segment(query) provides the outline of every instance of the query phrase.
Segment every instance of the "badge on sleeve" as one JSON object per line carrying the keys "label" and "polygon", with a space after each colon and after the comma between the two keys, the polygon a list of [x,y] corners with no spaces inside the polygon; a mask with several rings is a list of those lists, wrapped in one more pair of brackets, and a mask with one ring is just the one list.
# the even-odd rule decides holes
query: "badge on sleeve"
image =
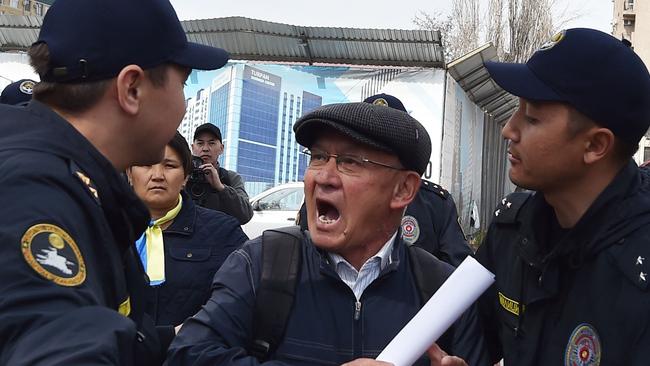
{"label": "badge on sleeve", "polygon": [[21,240],[21,248],[23,256],[29,266],[41,276],[61,286],[76,286],[81,284],[85,281],[86,275],[86,268],[80,251],[77,245],[68,233],[56,225],[43,223],[34,225],[26,231]]}
{"label": "badge on sleeve", "polygon": [[582,323],[575,328],[570,337],[566,349],[564,366],[599,366],[602,352],[599,337],[594,327],[586,323]]}
{"label": "badge on sleeve", "polygon": [[402,237],[405,242],[409,244],[414,244],[418,240],[420,233],[419,223],[415,217],[408,215],[402,218]]}

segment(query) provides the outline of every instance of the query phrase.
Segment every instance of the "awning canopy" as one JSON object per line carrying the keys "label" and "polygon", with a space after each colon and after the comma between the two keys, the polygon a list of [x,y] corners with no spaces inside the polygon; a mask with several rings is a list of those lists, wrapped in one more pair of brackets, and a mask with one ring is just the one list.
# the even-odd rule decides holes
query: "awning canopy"
{"label": "awning canopy", "polygon": [[42,18],[35,16],[26,16],[8,15],[0,14],[0,51],[25,50],[37,40],[41,25],[42,25]]}
{"label": "awning canopy", "polygon": [[518,105],[518,99],[514,96],[505,91],[492,80],[487,70],[483,64],[486,61],[498,61],[497,54],[495,47],[491,43],[483,46],[449,63],[447,67],[449,73],[459,84],[467,94],[469,98],[479,106],[494,119],[498,124],[508,119]]}
{"label": "awning canopy", "polygon": [[[438,31],[418,30],[366,29],[298,26],[264,21],[241,17],[227,17],[214,19],[182,21],[182,24],[190,41],[224,48],[230,52],[232,59],[245,60],[287,62],[390,66],[421,67],[444,67],[444,61],[440,35]],[[17,50],[25,50],[37,39],[39,30],[42,23],[42,18],[31,16],[0,15],[0,51]]]}
{"label": "awning canopy", "polygon": [[444,62],[440,35],[439,31],[417,30],[368,29],[298,26],[240,17],[221,18],[202,20],[190,20],[181,22],[190,41],[220,47],[230,51],[232,59],[289,62],[366,65],[397,66],[443,67]]}

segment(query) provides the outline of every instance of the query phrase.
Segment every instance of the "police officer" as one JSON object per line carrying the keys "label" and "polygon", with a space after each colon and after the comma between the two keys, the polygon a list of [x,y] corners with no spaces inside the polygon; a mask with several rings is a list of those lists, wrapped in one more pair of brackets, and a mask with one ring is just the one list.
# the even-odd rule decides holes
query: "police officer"
{"label": "police officer", "polygon": [[[467,242],[458,221],[457,208],[450,193],[437,184],[421,179],[421,186],[415,198],[407,207],[406,213],[402,219],[401,231],[404,242],[420,246],[440,259],[456,267],[472,252]],[[407,111],[402,102],[394,96],[382,93],[367,98],[362,102],[394,108],[406,112]],[[307,230],[306,209],[304,203],[300,210],[298,222],[303,230]]]}
{"label": "police officer", "polygon": [[0,107],[0,274],[0,365],[106,365],[153,365],[161,363],[164,352],[174,333],[171,328],[156,330],[150,319],[143,315],[145,275],[134,250],[134,242],[149,222],[148,211],[118,174],[129,166],[153,164],[161,160],[166,144],[174,134],[185,111],[183,85],[191,68],[214,69],[224,65],[228,57],[225,51],[188,42],[171,4],[166,0],[83,0],[58,0],[45,16],[39,37],[29,50],[31,62],[42,81],[34,87],[33,100],[26,108]]}
{"label": "police officer", "polygon": [[0,104],[4,104],[20,106],[24,106],[28,104],[32,97],[33,88],[36,82],[30,79],[21,79],[6,86],[0,95]]}
{"label": "police officer", "polygon": [[650,180],[647,174],[641,174],[632,157],[650,124],[650,76],[642,61],[629,46],[609,35],[595,30],[577,28],[558,33],[524,64],[485,63],[490,75],[505,90],[520,97],[520,105],[501,132],[509,142],[510,179],[517,185],[537,193],[514,193],[504,199],[496,209],[486,239],[477,252],[478,260],[496,275],[496,284],[479,300],[493,362],[503,358],[506,365],[648,365],[646,351],[650,346],[650,297],[648,293],[650,249]]}

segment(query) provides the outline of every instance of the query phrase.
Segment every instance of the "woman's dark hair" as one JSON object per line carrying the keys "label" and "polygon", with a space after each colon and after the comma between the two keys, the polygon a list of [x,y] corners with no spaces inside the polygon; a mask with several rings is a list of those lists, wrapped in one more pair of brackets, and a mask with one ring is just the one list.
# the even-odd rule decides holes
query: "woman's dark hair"
{"label": "woman's dark hair", "polygon": [[184,176],[187,177],[192,170],[192,156],[186,139],[177,131],[172,139],[167,145],[173,149],[180,157],[182,166],[184,170]]}

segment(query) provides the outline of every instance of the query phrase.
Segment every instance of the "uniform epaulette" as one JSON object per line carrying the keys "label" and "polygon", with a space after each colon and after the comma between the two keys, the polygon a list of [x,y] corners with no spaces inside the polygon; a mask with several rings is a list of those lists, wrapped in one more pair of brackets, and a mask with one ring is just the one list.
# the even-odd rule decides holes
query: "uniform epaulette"
{"label": "uniform epaulette", "polygon": [[614,244],[607,249],[614,259],[614,263],[629,280],[639,288],[645,292],[648,288],[648,281],[650,281],[650,250],[646,244],[645,240],[640,239],[638,238],[621,238]]}
{"label": "uniform epaulette", "polygon": [[506,197],[501,200],[493,214],[493,222],[498,223],[514,223],[521,208],[524,204],[528,198],[532,196],[532,193],[528,192],[516,192],[510,194]]}
{"label": "uniform epaulette", "polygon": [[77,178],[81,182],[85,189],[91,196],[97,204],[102,205],[98,193],[98,191],[95,185],[92,181],[74,161],[70,161],[69,166],[71,174]]}
{"label": "uniform epaulette", "polygon": [[448,199],[446,198],[451,194],[441,186],[437,184],[430,182],[426,180],[422,179],[421,189],[424,189],[432,192],[444,199]]}

